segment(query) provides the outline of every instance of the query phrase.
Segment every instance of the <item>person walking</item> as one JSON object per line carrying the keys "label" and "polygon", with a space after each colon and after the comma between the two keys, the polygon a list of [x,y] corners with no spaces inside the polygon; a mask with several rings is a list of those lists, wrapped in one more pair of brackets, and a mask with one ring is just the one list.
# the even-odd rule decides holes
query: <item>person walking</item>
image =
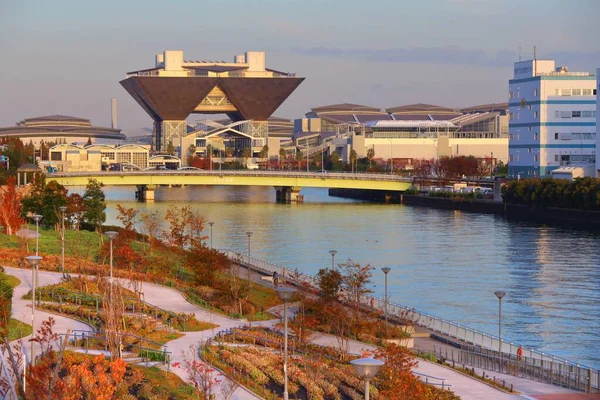
{"label": "person walking", "polygon": [[273,283],[275,288],[278,288],[279,280],[277,271],[274,271],[273,274]]}
{"label": "person walking", "polygon": [[522,361],[523,357],[523,348],[524,347],[520,346],[519,347],[517,350],[517,356],[519,361]]}

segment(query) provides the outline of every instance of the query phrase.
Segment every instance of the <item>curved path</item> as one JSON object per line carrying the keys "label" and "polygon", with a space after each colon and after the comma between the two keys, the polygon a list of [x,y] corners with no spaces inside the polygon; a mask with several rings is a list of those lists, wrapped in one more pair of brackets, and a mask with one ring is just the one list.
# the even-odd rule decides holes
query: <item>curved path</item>
{"label": "curved path", "polygon": [[[193,313],[198,320],[209,322],[218,325],[218,328],[200,332],[187,332],[181,338],[168,342],[168,347],[173,356],[173,362],[183,362],[185,353],[189,353],[190,348],[212,337],[220,331],[248,324],[236,319],[232,319],[189,303],[179,291],[161,285],[144,282],[142,288],[145,300],[149,303],[164,309],[176,312]],[[447,379],[448,383],[453,384],[453,391],[464,400],[477,399],[502,400],[531,399],[532,397],[507,394],[462,374],[429,361],[419,360],[416,372],[428,375]],[[13,275],[21,280],[21,284],[15,288],[15,294],[13,300],[13,317],[28,323],[31,321],[30,302],[21,297],[31,289],[31,270],[5,267],[6,273]],[[68,329],[90,329],[87,325],[65,317],[51,315],[56,320],[55,331],[60,334]],[[530,383],[536,390],[529,391],[527,386],[519,388],[523,393],[533,395],[544,393],[561,393],[560,388],[535,382]],[[39,271],[39,286],[51,285],[60,282],[62,274],[48,271]],[[312,343],[328,346],[339,347],[335,336],[316,332],[311,338]],[[360,342],[350,340],[349,349],[351,353],[359,354],[364,350],[373,351],[376,347]],[[255,399],[259,397],[242,388],[238,388],[233,395],[232,400]],[[50,315],[41,311],[36,311],[36,326]],[[253,326],[274,326],[279,320],[253,322]],[[185,380],[187,379],[185,371],[181,368],[175,368],[171,370]],[[121,286],[128,287],[128,280],[120,279]],[[218,387],[215,391],[218,398],[223,398]]]}

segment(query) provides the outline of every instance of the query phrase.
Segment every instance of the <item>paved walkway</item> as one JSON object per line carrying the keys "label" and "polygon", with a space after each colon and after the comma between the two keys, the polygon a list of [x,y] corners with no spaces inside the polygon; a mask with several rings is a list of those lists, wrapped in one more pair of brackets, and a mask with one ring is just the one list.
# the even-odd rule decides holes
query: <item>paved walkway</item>
{"label": "paved walkway", "polygon": [[[211,330],[200,332],[186,332],[182,338],[171,341],[167,344],[173,355],[173,362],[182,362],[185,354],[193,346],[212,337],[219,332],[226,329],[247,325],[247,323],[218,314],[189,303],[179,291],[159,285],[145,282],[142,289],[146,301],[167,310],[177,312],[194,313],[197,319],[219,325],[219,327]],[[516,399],[531,399],[538,394],[557,394],[576,393],[571,391],[565,391],[557,387],[522,379],[516,387],[525,396],[511,395],[500,391],[486,384],[450,369],[428,361],[420,360],[416,372],[439,378],[444,378],[453,386],[452,390],[464,400],[475,400],[486,399],[493,400]],[[30,321],[30,313],[27,321],[27,301],[20,299],[30,288],[32,271],[5,267],[6,272],[21,279],[21,283],[15,290],[13,310],[15,317],[19,319],[18,312],[24,322]],[[90,329],[87,325],[78,322],[65,317],[53,316],[57,321],[55,328],[57,333],[64,332],[68,329]],[[329,346],[340,346],[335,336],[316,332],[311,339],[313,343]],[[40,286],[48,285],[60,282],[62,274],[44,271],[39,272]],[[349,351],[358,355],[364,350],[374,351],[374,346],[356,341],[349,341]],[[234,394],[233,400],[257,399],[257,396],[240,387]],[[253,322],[252,326],[274,326],[277,320],[259,322]],[[187,376],[184,370],[180,368],[175,368],[171,370],[185,380]],[[258,274],[252,274],[252,279],[263,284],[268,285]],[[121,284],[127,288],[127,282],[122,279]],[[47,314],[36,310],[36,319],[38,314],[42,315]],[[222,397],[217,387],[217,399]],[[507,376],[507,379],[520,379]]]}

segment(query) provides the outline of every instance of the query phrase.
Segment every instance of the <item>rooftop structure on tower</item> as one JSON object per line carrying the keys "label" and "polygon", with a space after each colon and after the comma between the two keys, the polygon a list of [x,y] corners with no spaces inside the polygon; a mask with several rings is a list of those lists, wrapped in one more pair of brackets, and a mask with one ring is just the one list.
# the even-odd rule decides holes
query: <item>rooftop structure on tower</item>
{"label": "rooftop structure on tower", "polygon": [[181,139],[189,134],[186,119],[190,114],[226,114],[233,122],[250,121],[255,128],[251,131],[251,137],[239,138],[247,142],[244,147],[255,147],[254,139],[266,139],[268,135],[268,126],[266,122],[275,111],[300,84],[305,78],[299,78],[292,74],[266,68],[265,52],[249,52],[235,56],[233,62],[184,60],[183,51],[168,50],[156,55],[155,67],[127,73],[127,78],[120,82],[127,91],[154,120],[154,143],[156,150],[165,150],[170,143],[177,147],[181,145]]}

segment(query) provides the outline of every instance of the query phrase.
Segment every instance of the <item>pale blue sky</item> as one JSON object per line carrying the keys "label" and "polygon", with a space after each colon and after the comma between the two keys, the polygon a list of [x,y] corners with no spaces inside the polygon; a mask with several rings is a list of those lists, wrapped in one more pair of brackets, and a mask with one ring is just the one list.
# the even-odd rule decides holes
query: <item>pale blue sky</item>
{"label": "pale blue sky", "polygon": [[556,58],[558,63],[571,69],[594,72],[600,65],[600,28],[596,19],[600,11],[600,0],[435,0],[427,1],[281,0],[143,1],[121,0],[0,0],[0,126],[10,126],[23,118],[56,113],[91,118],[96,125],[110,125],[110,97],[118,98],[120,128],[151,127],[151,119],[118,84],[127,71],[152,67],[155,53],[168,49],[183,49],[187,59],[231,60],[234,54],[250,50],[267,51],[267,65],[272,68],[297,73],[308,78],[274,115],[290,118],[300,117],[313,106],[342,102],[351,102],[383,107],[420,102],[452,106],[465,106],[489,102],[506,101],[508,80],[521,45],[524,60],[530,58],[535,44],[539,58]]}

